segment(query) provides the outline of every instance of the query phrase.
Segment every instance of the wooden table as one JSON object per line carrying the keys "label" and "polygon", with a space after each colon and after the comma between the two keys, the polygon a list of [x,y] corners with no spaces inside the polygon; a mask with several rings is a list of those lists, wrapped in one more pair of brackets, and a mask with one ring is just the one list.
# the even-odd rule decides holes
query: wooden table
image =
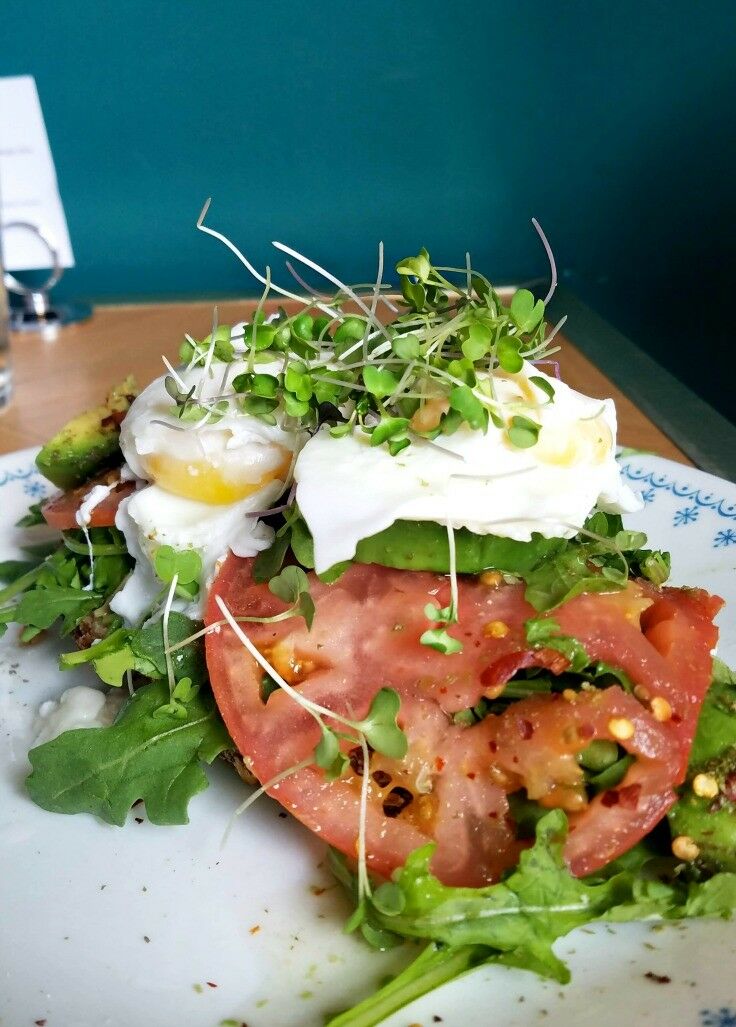
{"label": "wooden table", "polygon": [[[185,302],[99,306],[91,320],[64,328],[56,339],[46,340],[35,334],[15,334],[11,341],[16,393],[9,407],[0,414],[0,454],[43,443],[62,423],[79,412],[102,401],[108,389],[132,372],[140,385],[163,373],[162,353],[174,362],[185,331],[197,339],[205,336],[211,328],[213,302]],[[563,348],[559,355],[564,379],[574,388],[598,398],[613,397],[618,410],[619,444],[643,449],[686,463],[691,463],[681,450],[598,369],[576,347],[558,336]],[[248,317],[254,308],[255,300],[219,301],[219,323],[232,323]]]}

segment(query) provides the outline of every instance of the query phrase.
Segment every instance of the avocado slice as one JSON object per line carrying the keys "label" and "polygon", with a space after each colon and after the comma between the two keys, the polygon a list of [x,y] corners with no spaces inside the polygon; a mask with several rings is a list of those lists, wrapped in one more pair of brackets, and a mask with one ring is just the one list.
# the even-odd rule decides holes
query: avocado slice
{"label": "avocado slice", "polygon": [[[684,835],[692,838],[699,848],[698,864],[711,872],[726,871],[736,872],[736,677],[722,661],[714,660],[713,682],[702,707],[691,755],[687,779],[680,791],[680,798],[668,815],[673,836]],[[698,774],[706,774],[717,781],[719,789],[718,794],[711,798],[699,796],[693,791],[693,782]]]}
{"label": "avocado slice", "polygon": [[60,489],[69,490],[88,480],[90,476],[112,464],[119,453],[120,425],[138,391],[133,378],[129,376],[123,383],[111,390],[104,404],[83,413],[72,419],[43,447],[35,460],[40,473]]}
{"label": "avocado slice", "polygon": [[[398,520],[382,531],[358,542],[354,562],[367,564],[374,563],[396,568],[447,573],[449,569],[449,548],[446,526],[434,522]],[[555,538],[547,539],[536,533],[529,543],[492,535],[476,535],[464,528],[454,530],[457,573],[478,574],[489,568],[520,575],[527,573],[545,559],[552,558],[567,546],[565,540]],[[314,567],[313,540],[305,521],[300,515],[291,522],[291,547],[298,561],[305,567]],[[320,577],[328,582],[334,580],[347,568],[350,560],[332,567]]]}

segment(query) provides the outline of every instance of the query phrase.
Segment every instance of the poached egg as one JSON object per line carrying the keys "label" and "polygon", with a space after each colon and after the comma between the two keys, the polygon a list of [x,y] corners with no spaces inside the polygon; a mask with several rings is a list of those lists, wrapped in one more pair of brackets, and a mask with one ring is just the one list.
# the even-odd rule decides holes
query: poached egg
{"label": "poached egg", "polygon": [[[152,568],[157,548],[166,544],[177,550],[194,549],[200,554],[203,566],[199,595],[192,603],[177,599],[173,607],[193,617],[200,617],[206,591],[229,548],[241,556],[253,556],[270,544],[274,533],[256,515],[272,506],[285,487],[301,435],[242,413],[232,402],[207,419],[204,415],[189,423],[179,419],[162,376],[150,384],[134,401],[121,427],[121,447],[126,464],[126,475],[139,481],[139,488],[121,504],[115,520],[135,561],[135,569],[109,605],[131,625],[144,617],[164,587]],[[200,368],[176,372],[181,392],[195,388],[194,401],[202,403],[227,394],[234,376],[249,369],[243,360],[224,365],[220,363],[208,372]],[[277,371],[280,365],[259,365],[258,371]]]}
{"label": "poached egg", "polygon": [[[573,537],[595,507],[614,514],[640,510],[641,502],[623,482],[615,458],[617,424],[614,401],[593,399],[527,365],[517,375],[494,375],[495,395],[508,415],[521,413],[542,425],[536,445],[523,449],[512,446],[505,432],[490,424],[486,433],[463,426],[454,433],[431,442],[415,436],[410,445],[393,458],[384,445],[373,447],[369,435],[358,429],[345,438],[335,439],[323,428],[302,448],[295,465],[296,501],[314,539],[315,570],[319,573],[354,555],[359,541],[383,530],[398,519],[432,521],[481,534],[493,534],[527,542],[535,531],[547,537]],[[543,377],[554,390],[554,402],[529,377]]]}

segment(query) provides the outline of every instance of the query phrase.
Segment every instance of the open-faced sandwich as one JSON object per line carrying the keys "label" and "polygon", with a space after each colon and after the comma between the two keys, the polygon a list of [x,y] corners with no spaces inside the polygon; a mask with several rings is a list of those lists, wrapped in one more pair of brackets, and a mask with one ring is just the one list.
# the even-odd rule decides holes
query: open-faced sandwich
{"label": "open-faced sandwich", "polygon": [[427,940],[423,954],[387,987],[332,1023],[371,1025],[416,996],[485,961],[504,962],[564,981],[568,971],[551,950],[556,937],[590,921],[728,914],[736,900],[736,689],[729,671],[714,658],[720,600],[697,587],[668,588],[669,558],[621,520],[640,506],[616,464],[616,417],[613,403],[576,393],[554,374],[554,336],[541,301],[525,288],[504,296],[473,268],[435,267],[426,251],[398,263],[399,300],[382,284],[351,289],[294,251],[279,247],[336,285],[334,296],[296,295],[261,276],[264,292],[249,320],[182,343],[178,363],[139,393],[128,380],[99,408],[72,420],[38,455],[38,467],[62,492],[29,512],[25,524],[45,522],[61,533],[30,565],[6,565],[1,621],[20,624],[23,643],[56,624],[71,643],[61,668],[90,665],[109,689],[77,686],[44,708],[27,789],[35,803],[59,813],[88,812],[120,826],[138,799],[154,824],[186,823],[188,801],[208,783],[201,764],[223,754],[256,790],[245,794],[243,808],[265,791],[331,847],[332,867],[355,903],[348,925],[379,949],[412,937]]}

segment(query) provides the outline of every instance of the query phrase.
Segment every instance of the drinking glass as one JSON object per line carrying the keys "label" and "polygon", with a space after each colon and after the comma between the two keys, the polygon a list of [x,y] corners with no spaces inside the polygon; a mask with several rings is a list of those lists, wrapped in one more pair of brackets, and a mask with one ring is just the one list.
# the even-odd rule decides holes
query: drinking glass
{"label": "drinking glass", "polygon": [[0,251],[0,411],[7,406],[11,398],[13,381],[10,357],[10,332],[8,295],[5,284],[1,249]]}

